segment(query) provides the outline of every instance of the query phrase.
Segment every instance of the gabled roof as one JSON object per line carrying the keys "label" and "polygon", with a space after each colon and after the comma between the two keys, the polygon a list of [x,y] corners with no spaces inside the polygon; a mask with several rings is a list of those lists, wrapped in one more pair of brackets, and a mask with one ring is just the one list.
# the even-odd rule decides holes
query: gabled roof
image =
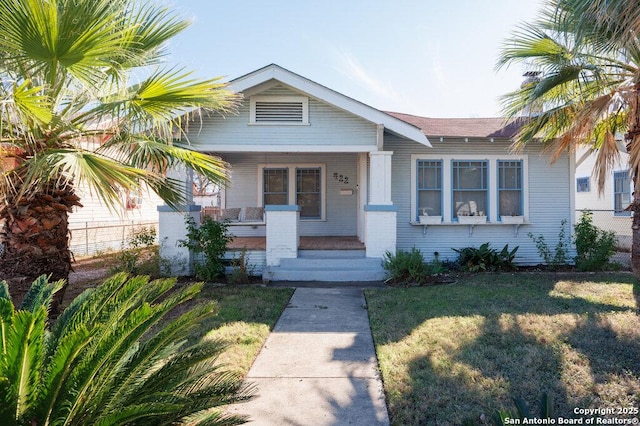
{"label": "gabled roof", "polygon": [[395,117],[360,102],[274,64],[272,64],[230,81],[230,89],[237,92],[244,92],[254,87],[274,80],[285,84],[296,90],[360,117],[375,124],[382,124],[387,131],[430,147],[431,145],[422,130],[414,124]]}
{"label": "gabled roof", "polygon": [[521,127],[522,121],[517,120],[506,123],[504,118],[430,118],[394,112],[388,112],[388,114],[419,127],[427,137],[457,137],[480,138],[502,138],[509,139],[513,138]]}

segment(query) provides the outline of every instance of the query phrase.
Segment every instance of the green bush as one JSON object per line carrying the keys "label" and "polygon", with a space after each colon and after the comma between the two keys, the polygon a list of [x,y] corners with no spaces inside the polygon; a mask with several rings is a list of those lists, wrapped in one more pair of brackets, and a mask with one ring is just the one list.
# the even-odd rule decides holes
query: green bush
{"label": "green bush", "polygon": [[[156,243],[157,234],[155,227],[151,226],[147,227],[143,226],[132,229],[127,239],[126,246],[121,251],[116,254],[115,259],[117,263],[113,268],[113,272],[126,272],[132,274],[136,274],[141,273],[140,269],[140,263],[142,259],[143,253],[148,252]],[[155,253],[151,253],[153,257],[157,257],[157,249]]]}
{"label": "green bush", "polygon": [[472,272],[508,270],[512,270],[516,269],[514,262],[515,255],[519,247],[515,247],[513,250],[509,250],[508,244],[504,246],[502,250],[498,252],[497,250],[490,247],[490,243],[484,243],[479,248],[473,247],[467,247],[460,249],[452,249],[459,254],[456,263],[463,269]]}
{"label": "green bush", "polygon": [[394,253],[387,251],[384,256],[383,261],[383,267],[387,273],[387,280],[396,283],[411,283],[424,284],[434,275],[442,273],[446,270],[436,255],[436,259],[430,263],[425,262],[421,251],[414,247],[410,251],[398,250]]}
{"label": "green bush", "polygon": [[617,240],[614,232],[601,230],[594,226],[592,222],[592,213],[589,211],[583,211],[578,223],[574,227],[574,237],[577,255],[575,258],[575,264],[577,269],[583,271],[593,271],[605,269],[609,262],[610,257],[615,253]]}
{"label": "green bush", "polygon": [[202,287],[201,283],[177,287],[174,279],[151,280],[147,277],[130,277],[122,272],[106,280],[102,285],[84,292],[53,322],[48,316],[53,294],[62,287],[63,282],[49,283],[44,276],[36,280],[17,310],[12,303],[6,282],[0,282],[0,425],[40,425],[59,424],[80,425],[191,424],[224,425],[242,423],[244,419],[224,414],[221,407],[227,404],[247,399],[251,392],[244,386],[240,375],[222,370],[216,359],[226,346],[220,341],[191,342],[186,337],[198,329],[203,321],[216,314],[216,303],[202,304],[191,308],[175,319],[165,320],[166,314],[179,305],[196,297]]}
{"label": "green bush", "polygon": [[195,263],[195,276],[199,279],[207,281],[212,281],[220,277],[224,276],[225,271],[224,264],[224,256],[227,250],[228,243],[233,239],[228,230],[228,224],[224,222],[219,222],[215,221],[206,215],[199,227],[192,217],[188,215],[184,217],[187,230],[187,240],[180,240],[179,245],[190,249],[196,254],[203,254],[203,263]]}
{"label": "green bush", "polygon": [[566,219],[561,220],[561,226],[558,237],[558,242],[555,247],[553,255],[543,235],[535,236],[529,231],[528,236],[535,242],[538,253],[544,260],[547,265],[553,270],[554,270],[569,263],[569,254],[570,242],[566,235]]}

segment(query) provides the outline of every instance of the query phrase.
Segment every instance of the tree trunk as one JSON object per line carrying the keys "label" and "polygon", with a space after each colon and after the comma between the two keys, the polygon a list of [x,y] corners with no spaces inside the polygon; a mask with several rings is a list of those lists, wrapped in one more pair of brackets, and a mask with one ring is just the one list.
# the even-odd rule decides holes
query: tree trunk
{"label": "tree trunk", "polygon": [[[633,199],[631,209],[633,213],[632,224],[632,239],[631,262],[633,272],[637,279],[640,279],[640,170],[636,167],[632,172],[634,186]],[[634,88],[634,92],[630,103],[629,118],[629,130],[625,137],[627,141],[627,152],[631,153],[632,157],[636,157],[639,152],[640,146],[640,83],[637,83]],[[630,164],[635,165],[639,164],[636,158],[630,158]]]}
{"label": "tree trunk", "polygon": [[[0,219],[4,219],[4,224],[0,233],[0,244],[4,245],[0,259],[0,276],[8,282],[11,294],[15,303],[19,303],[35,278],[44,275],[49,276],[51,281],[62,279],[67,282],[71,268],[71,254],[69,247],[68,215],[74,205],[80,205],[71,183],[59,183],[50,189],[36,193],[27,198],[23,198],[0,208]],[[64,296],[65,286],[54,298],[52,312],[56,312]]]}

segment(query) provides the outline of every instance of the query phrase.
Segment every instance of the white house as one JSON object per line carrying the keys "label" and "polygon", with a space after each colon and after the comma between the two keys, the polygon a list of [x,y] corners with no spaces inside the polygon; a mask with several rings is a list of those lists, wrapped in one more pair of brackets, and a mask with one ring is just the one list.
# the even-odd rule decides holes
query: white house
{"label": "white house", "polygon": [[631,204],[633,187],[629,167],[629,157],[623,143],[619,141],[618,146],[620,157],[614,164],[612,172],[607,175],[602,193],[598,191],[596,179],[592,174],[597,156],[586,149],[579,150],[576,154],[575,188],[576,210],[578,220],[582,210],[590,210],[593,215],[593,224],[604,230],[612,231],[616,234],[620,248],[630,250],[631,246],[632,232],[631,225],[632,220],[630,211],[624,210]]}
{"label": "white house", "polygon": [[[222,192],[222,216],[232,220],[233,248],[247,247],[250,260],[267,280],[373,280],[382,278],[381,260],[386,251],[418,247],[429,260],[438,252],[440,259],[455,259],[456,253],[451,249],[490,243],[496,248],[520,246],[515,260],[521,264],[536,264],[542,261],[528,232],[543,235],[552,248],[557,241],[562,220],[571,226],[574,218],[573,157],[566,155],[552,165],[535,145],[518,154],[509,150],[517,124],[505,125],[502,119],[434,119],[380,111],[273,64],[231,81],[231,88],[245,96],[236,115],[208,117],[189,134],[189,140],[201,150],[222,156],[231,166],[231,184]],[[178,211],[160,206],[160,238],[164,241],[163,256],[188,260],[190,255],[174,243],[184,237],[183,214],[198,215],[199,206],[188,205]],[[188,174],[184,173],[185,188],[190,187]]]}

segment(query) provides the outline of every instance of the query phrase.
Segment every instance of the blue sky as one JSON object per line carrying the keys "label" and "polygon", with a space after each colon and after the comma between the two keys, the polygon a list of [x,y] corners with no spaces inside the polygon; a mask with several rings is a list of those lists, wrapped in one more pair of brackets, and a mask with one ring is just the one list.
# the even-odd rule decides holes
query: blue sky
{"label": "blue sky", "polygon": [[540,0],[270,0],[173,0],[170,6],[194,23],[171,42],[169,62],[193,70],[198,77],[224,76],[228,81],[269,64],[275,63],[321,84],[379,109],[432,117],[490,117],[500,115],[499,96],[518,87],[522,80],[523,68],[518,65],[496,72],[495,65],[501,45],[519,22],[534,19],[539,8]]}

